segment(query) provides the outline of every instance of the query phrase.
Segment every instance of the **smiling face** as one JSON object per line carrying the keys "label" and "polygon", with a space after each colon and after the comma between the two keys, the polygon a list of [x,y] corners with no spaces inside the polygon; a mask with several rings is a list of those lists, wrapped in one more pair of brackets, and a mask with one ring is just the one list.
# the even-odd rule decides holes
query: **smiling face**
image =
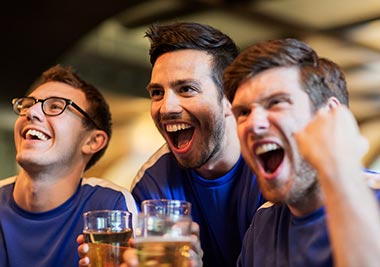
{"label": "smiling face", "polygon": [[[84,142],[85,128],[83,124],[83,115],[69,105],[63,113],[57,116],[48,116],[44,114],[41,107],[41,103],[37,103],[28,109],[26,116],[19,116],[14,125],[14,135],[16,150],[17,151],[16,158],[17,162],[23,167],[27,169],[33,168],[37,170],[42,167],[55,168],[53,167],[63,168],[83,161],[83,155],[81,155],[81,148]],[[84,110],[87,108],[84,93],[80,90],[74,88],[66,84],[58,82],[48,82],[40,86],[29,95],[37,99],[43,99],[54,96],[59,97],[68,97]]]}
{"label": "smiling face", "polygon": [[148,86],[148,90],[152,99],[151,106],[151,115],[158,129],[169,145],[177,160],[183,166],[189,168],[199,168],[218,152],[225,137],[225,119],[226,107],[220,99],[216,86],[212,79],[212,74],[211,63],[212,57],[203,51],[187,49],[166,53],[160,56],[155,63],[152,71],[151,80]]}
{"label": "smiling face", "polygon": [[237,90],[232,105],[232,109],[237,121],[239,138],[243,156],[250,167],[254,170],[258,177],[259,184],[266,199],[276,203],[296,203],[315,188],[316,182],[316,173],[299,155],[297,146],[292,134],[304,127],[311,119],[313,115],[309,98],[300,85],[299,72],[296,67],[278,67],[264,71],[242,83]]}

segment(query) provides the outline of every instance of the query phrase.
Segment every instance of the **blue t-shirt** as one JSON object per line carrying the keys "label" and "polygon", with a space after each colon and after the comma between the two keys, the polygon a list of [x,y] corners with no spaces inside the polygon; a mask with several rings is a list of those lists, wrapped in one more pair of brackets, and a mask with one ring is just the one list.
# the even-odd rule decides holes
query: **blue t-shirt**
{"label": "blue t-shirt", "polygon": [[204,253],[203,262],[204,267],[223,267],[236,266],[236,262],[239,255],[244,234],[250,224],[256,210],[264,201],[260,192],[255,176],[241,157],[236,164],[228,173],[221,177],[211,180],[204,179],[195,172],[191,170],[180,167],[168,147],[164,144],[142,167],[136,177],[132,186],[132,194],[139,208],[142,201],[148,199],[161,199],[159,198],[186,200],[192,203],[192,219],[200,225],[200,238],[202,249]]}
{"label": "blue t-shirt", "polygon": [[[302,217],[297,217],[292,214],[286,205],[277,205],[267,202],[257,211],[251,225],[245,234],[242,250],[238,262],[238,266],[243,267],[326,267],[333,266],[333,261],[332,254],[326,221],[325,208],[321,208],[306,216]],[[374,190],[378,200],[380,200],[379,190]]]}
{"label": "blue t-shirt", "polygon": [[0,267],[24,267],[28,266],[39,267],[66,266],[78,266],[79,257],[77,251],[78,246],[76,242],[77,236],[82,233],[83,227],[83,221],[82,214],[87,211],[92,210],[113,209],[128,210],[136,216],[137,212],[135,203],[130,193],[125,189],[105,180],[96,178],[88,178],[82,179],[75,194],[63,204],[56,208],[47,212],[33,213],[24,210],[16,204],[12,194],[16,177],[11,177],[0,182]]}

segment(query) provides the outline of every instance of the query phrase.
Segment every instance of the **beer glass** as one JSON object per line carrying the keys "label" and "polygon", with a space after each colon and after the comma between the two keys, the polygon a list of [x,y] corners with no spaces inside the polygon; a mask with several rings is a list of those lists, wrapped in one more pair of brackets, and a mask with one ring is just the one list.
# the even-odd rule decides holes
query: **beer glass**
{"label": "beer glass", "polygon": [[146,267],[150,266],[161,267],[183,267],[188,266],[191,246],[191,226],[192,220],[190,215],[191,209],[191,204],[185,201],[160,199],[162,200],[147,200],[142,202],[142,211],[139,215],[135,235],[134,244],[136,248],[140,267]]}
{"label": "beer glass", "polygon": [[85,242],[89,244],[89,252],[88,254],[90,261],[92,267],[103,267],[105,266],[110,267],[119,266],[122,261],[122,254],[129,246],[128,242],[133,233],[132,228],[132,215],[129,211],[115,210],[99,210],[95,211],[88,211],[83,214],[84,220],[84,226],[83,233],[85,238]]}

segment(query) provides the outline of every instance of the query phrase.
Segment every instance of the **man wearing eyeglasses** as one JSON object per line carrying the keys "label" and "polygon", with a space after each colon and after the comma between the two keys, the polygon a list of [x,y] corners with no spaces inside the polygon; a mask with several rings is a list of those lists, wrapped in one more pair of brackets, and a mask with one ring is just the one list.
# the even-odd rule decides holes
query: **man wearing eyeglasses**
{"label": "man wearing eyeglasses", "polygon": [[69,68],[65,68],[58,65],[46,71],[37,84],[26,97],[17,98],[12,101],[14,112],[19,115],[14,125],[14,137],[16,149],[16,160],[20,167],[19,175],[0,181],[0,267],[34,266],[38,267],[65,266],[76,266],[78,261],[76,237],[83,231],[82,213],[89,210],[113,209],[128,210],[136,214],[135,202],[128,191],[103,179],[93,178],[83,178],[83,172],[94,165],[105,152],[111,136],[111,116],[108,105],[99,91],[81,78]]}

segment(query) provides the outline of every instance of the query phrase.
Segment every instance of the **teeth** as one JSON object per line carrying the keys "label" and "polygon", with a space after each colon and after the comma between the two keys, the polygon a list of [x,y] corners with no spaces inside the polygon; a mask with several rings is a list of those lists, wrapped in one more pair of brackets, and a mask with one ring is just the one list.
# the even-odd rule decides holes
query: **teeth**
{"label": "teeth", "polygon": [[166,125],[166,131],[171,132],[175,132],[181,130],[187,129],[191,127],[190,125],[183,123],[179,124],[169,125]]}
{"label": "teeth", "polygon": [[257,155],[258,155],[271,151],[281,148],[276,144],[274,143],[266,143],[268,144],[264,144],[256,148],[256,151],[255,151]]}
{"label": "teeth", "polygon": [[28,136],[32,136],[36,137],[41,140],[45,140],[44,141],[48,140],[48,137],[44,134],[43,133],[36,130],[31,129],[27,131],[26,136],[26,137]]}

